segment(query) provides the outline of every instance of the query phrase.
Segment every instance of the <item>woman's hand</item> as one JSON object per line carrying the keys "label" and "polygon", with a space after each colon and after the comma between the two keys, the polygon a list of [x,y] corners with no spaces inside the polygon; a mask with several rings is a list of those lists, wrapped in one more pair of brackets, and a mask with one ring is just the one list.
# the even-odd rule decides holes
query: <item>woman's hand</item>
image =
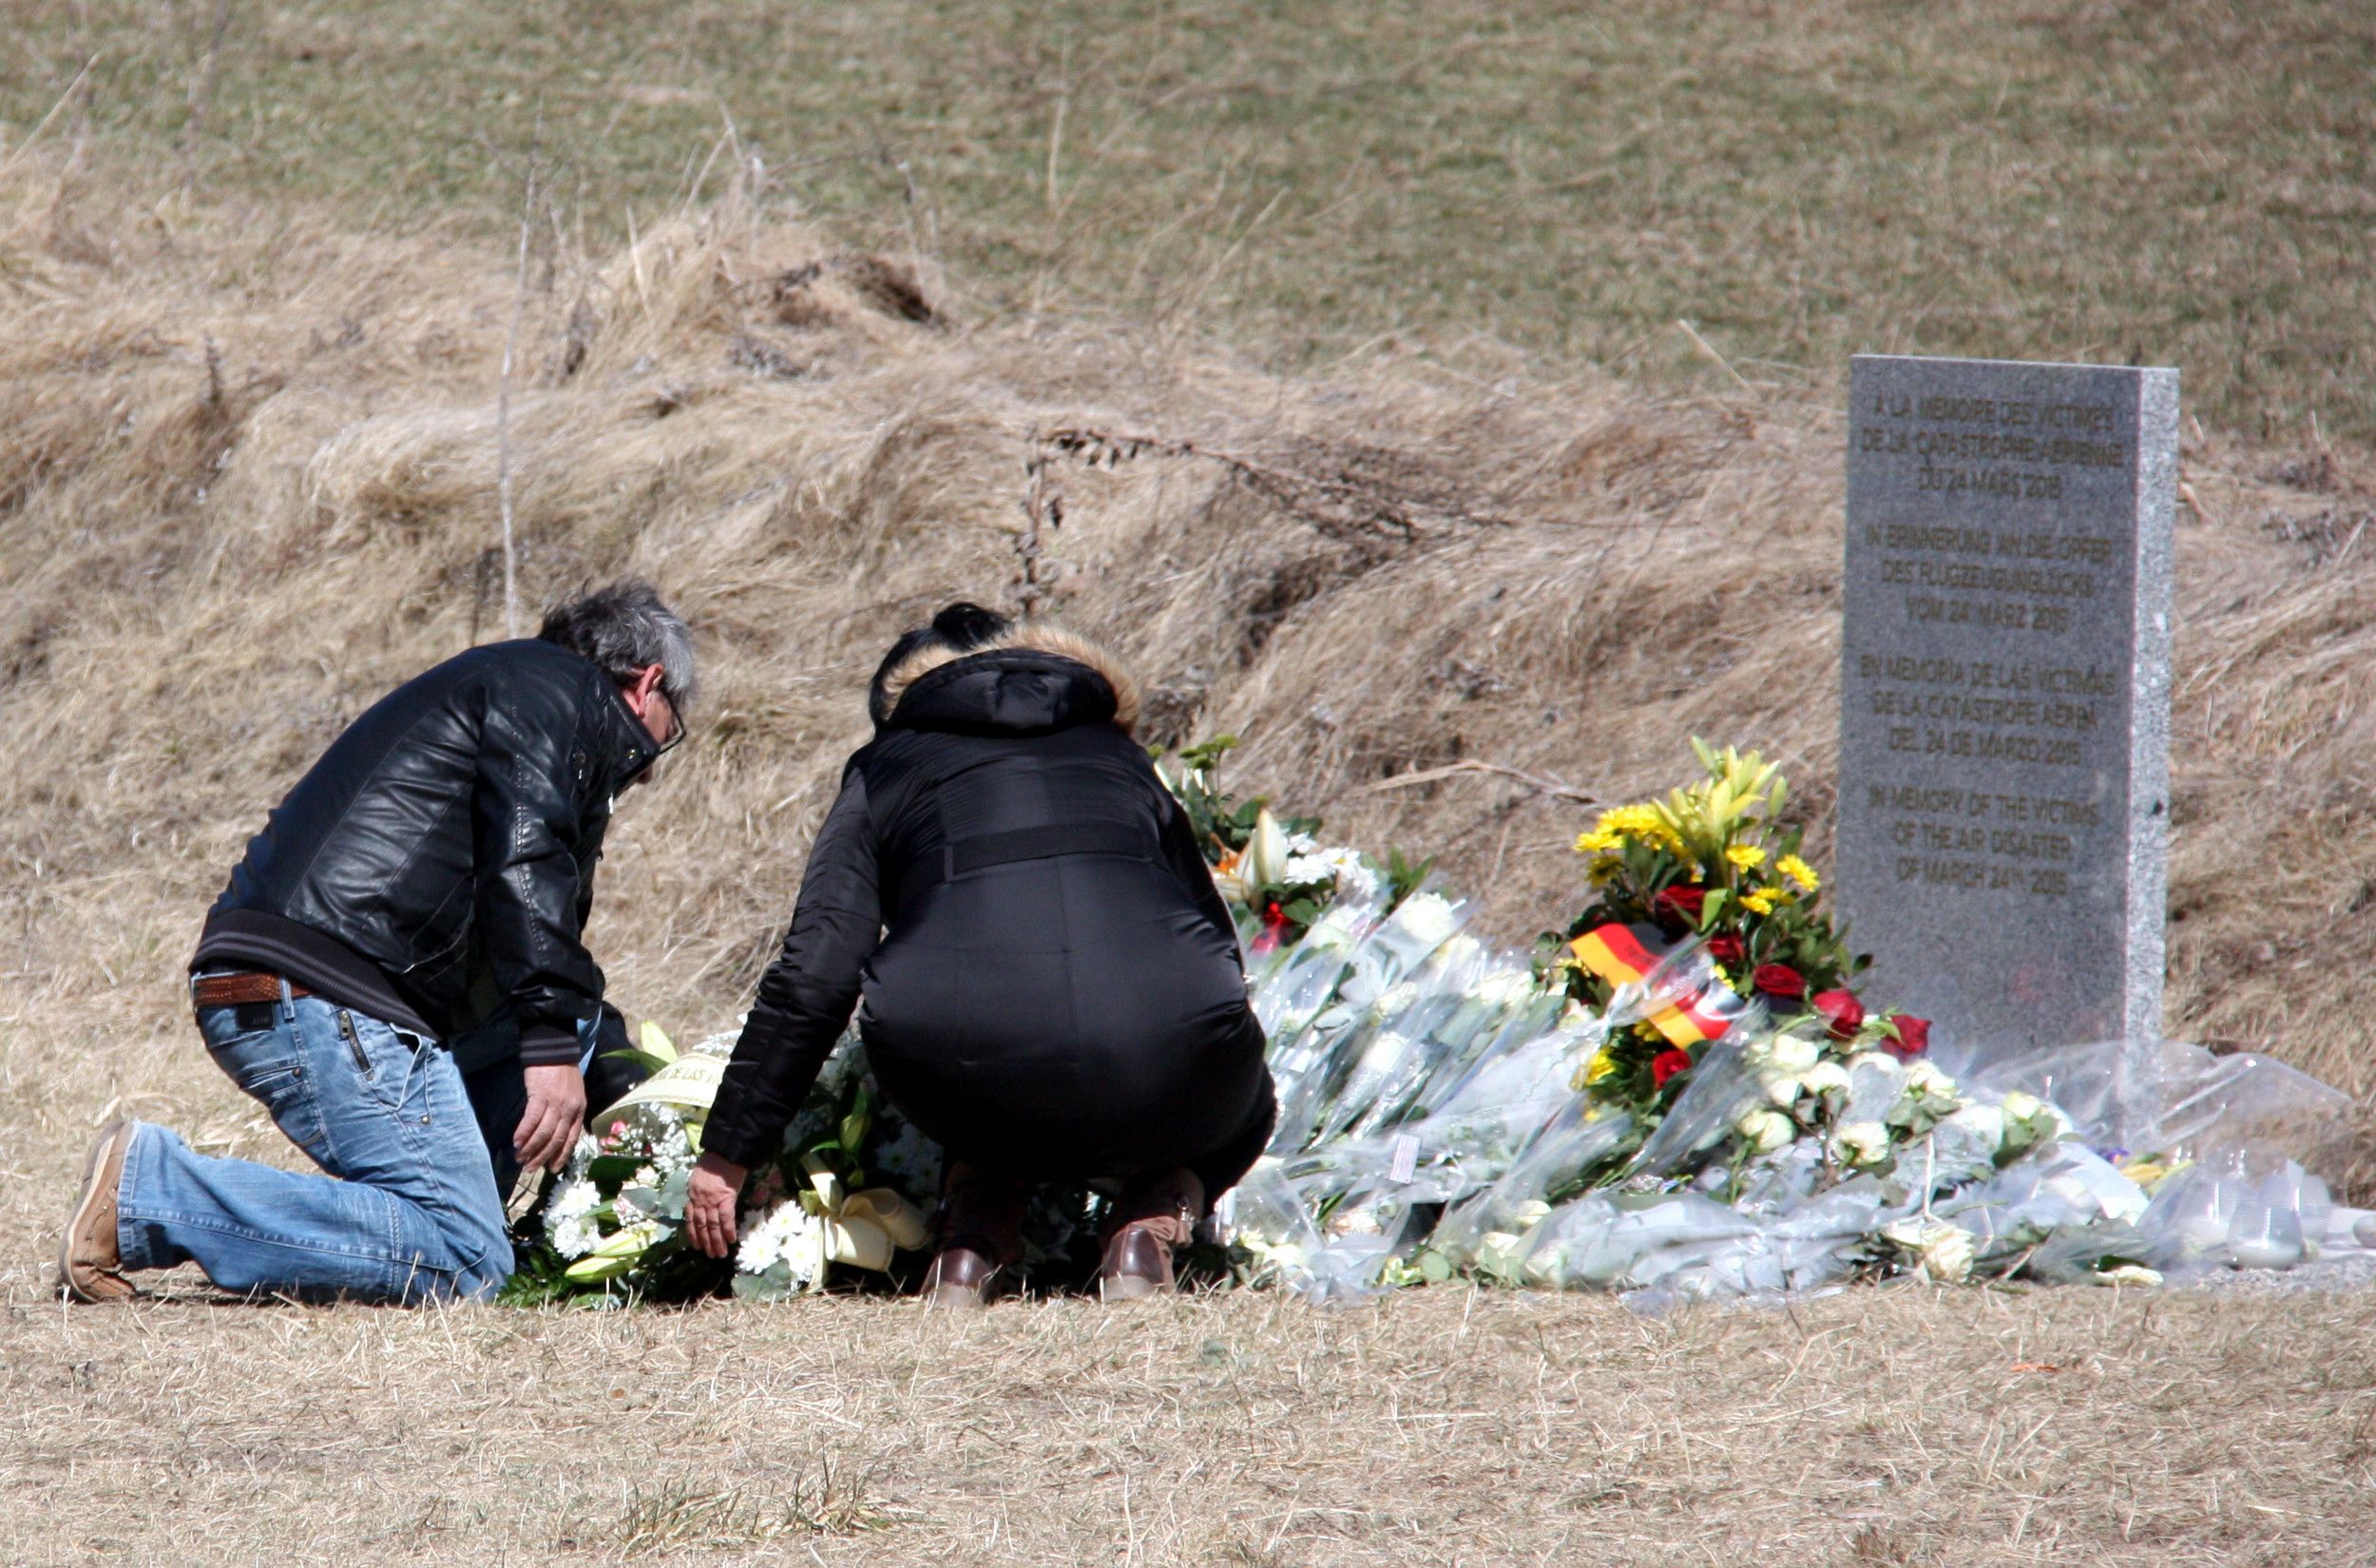
{"label": "woman's hand", "polygon": [[736,1243],[736,1213],[738,1197],[747,1175],[747,1169],[713,1153],[704,1153],[698,1160],[688,1181],[685,1217],[687,1235],[696,1249],[715,1258],[727,1258]]}

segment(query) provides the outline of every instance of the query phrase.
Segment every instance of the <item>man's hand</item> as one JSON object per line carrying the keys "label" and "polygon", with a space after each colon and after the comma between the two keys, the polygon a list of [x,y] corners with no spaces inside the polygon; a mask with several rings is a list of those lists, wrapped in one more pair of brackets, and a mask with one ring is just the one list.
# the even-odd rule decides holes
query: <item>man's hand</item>
{"label": "man's hand", "polygon": [[547,1168],[558,1170],[565,1163],[582,1130],[587,1100],[584,1076],[574,1063],[527,1064],[523,1069],[527,1094],[527,1108],[514,1135],[514,1152],[525,1169]]}
{"label": "man's hand", "polygon": [[705,1153],[699,1158],[689,1178],[685,1214],[686,1233],[696,1248],[713,1258],[726,1258],[736,1242],[736,1203],[748,1170],[713,1153]]}

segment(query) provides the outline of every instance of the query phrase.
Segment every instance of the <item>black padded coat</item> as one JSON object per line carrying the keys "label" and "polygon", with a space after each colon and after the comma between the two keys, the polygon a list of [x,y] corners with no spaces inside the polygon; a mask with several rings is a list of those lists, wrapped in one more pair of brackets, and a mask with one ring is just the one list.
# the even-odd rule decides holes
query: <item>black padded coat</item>
{"label": "black padded coat", "polygon": [[876,1080],[904,1114],[959,1158],[1030,1179],[1123,1177],[1188,1165],[1217,1193],[1244,1174],[1267,1136],[1274,1109],[1261,1032],[1250,1010],[1234,926],[1180,809],[1127,730],[1129,687],[1087,643],[1026,630],[1008,645],[950,659],[908,679],[876,738],[853,755],[814,846],[782,952],[765,974],[705,1130],[705,1147],[745,1167],[769,1158],[855,1006]]}

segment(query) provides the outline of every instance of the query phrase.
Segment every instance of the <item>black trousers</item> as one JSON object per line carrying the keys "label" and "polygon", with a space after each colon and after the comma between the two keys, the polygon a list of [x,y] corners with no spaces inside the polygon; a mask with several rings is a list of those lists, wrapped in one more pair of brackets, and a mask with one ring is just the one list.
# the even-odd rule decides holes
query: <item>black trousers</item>
{"label": "black trousers", "polygon": [[1122,1183],[1184,1166],[1201,1180],[1209,1200],[1236,1183],[1261,1154],[1275,1122],[1276,1103],[1259,1028],[1248,1011],[1237,1028],[1194,1050],[1162,1040],[1005,1057],[968,1056],[944,1037],[921,1044],[867,1031],[869,1060],[878,1082],[899,1111],[956,1157],[982,1170],[1030,1181],[1114,1181]]}

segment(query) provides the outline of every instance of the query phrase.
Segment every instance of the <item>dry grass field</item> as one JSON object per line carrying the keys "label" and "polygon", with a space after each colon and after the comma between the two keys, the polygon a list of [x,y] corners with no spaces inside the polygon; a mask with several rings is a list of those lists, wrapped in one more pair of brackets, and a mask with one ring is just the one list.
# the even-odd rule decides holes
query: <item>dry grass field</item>
{"label": "dry grass field", "polygon": [[[816,12],[772,54],[743,7],[517,7],[523,49],[492,53],[482,8],[90,4],[24,6],[0,93],[0,729],[12,747],[0,870],[0,1562],[1693,1562],[2283,1564],[2370,1560],[2376,1333],[2353,1298],[1861,1291],[1779,1311],[1638,1320],[1611,1302],[1424,1291],[1348,1313],[1242,1294],[1112,1316],[1083,1301],[1011,1306],[956,1327],[862,1300],[615,1316],[229,1306],[192,1287],[132,1311],[67,1311],[48,1299],[47,1252],[80,1147],[111,1113],[170,1120],[205,1150],[291,1157],[194,1044],[178,979],[203,908],[264,809],[345,721],[402,676],[502,628],[498,468],[511,471],[527,602],[625,569],[658,578],[703,634],[712,694],[691,744],[620,812],[591,937],[623,1006],[689,1037],[731,1023],[773,945],[840,758],[864,732],[857,688],[891,634],[953,594],[1015,602],[1035,463],[1052,611],[1124,650],[1167,736],[1242,733],[1235,776],[1362,845],[1433,851],[1494,934],[1521,943],[1573,906],[1572,837],[1590,804],[1667,786],[1693,733],[1782,755],[1821,860],[1833,782],[1843,427],[1823,364],[1848,346],[2129,355],[2093,323],[2132,322],[2190,377],[2180,565],[2170,1032],[2272,1051],[2368,1100],[2376,1070],[2362,978],[2376,961],[2375,470],[2364,447],[2367,327],[2366,18],[2351,9],[2091,10],[2015,21],[1997,52],[1959,48],[1958,8],[1851,7],[1857,40],[1772,7],[1575,18],[1563,8],[1335,18],[1371,64],[1299,74],[1294,36],[1247,10],[1018,26],[1003,11]],[[1805,114],[1941,151],[1990,103],[1971,200],[1884,234],[1870,147],[1830,160],[1779,135],[1713,142],[1711,104],[1797,69],[1830,83]],[[939,135],[915,204],[862,184],[870,119],[824,138],[829,85],[893,58],[945,73],[865,113]],[[1519,69],[1565,68],[1590,36],[1616,131],[1530,163],[1557,117]],[[1624,350],[1715,316],[1709,279],[1739,291],[1734,368]],[[1533,267],[1505,213],[1535,213],[1593,266]],[[524,274],[513,231],[530,142],[549,155]],[[1412,160],[1383,125],[1421,146],[1492,144],[1469,171]],[[1865,92],[1891,38],[1907,63],[1895,109]],[[1950,229],[2005,263],[1927,266]],[[2005,239],[2041,202],[2066,220],[2053,243]],[[2082,48],[2128,63],[2099,78],[2049,68]],[[1922,310],[1922,331],[1887,337],[1863,312]]]}
{"label": "dry grass field", "polygon": [[40,1301],[18,1267],[0,1332],[0,1529],[11,1565],[354,1563],[1217,1564],[1790,1564],[2280,1568],[2376,1561],[2376,1333],[2359,1298],[1856,1291],[1793,1310],[1638,1319],[1607,1300],[1417,1291],[1373,1310],[1321,1311],[1250,1293],[1109,1313],[1085,1301],[1004,1306],[958,1325],[901,1304],[838,1301],[608,1316],[155,1305],[135,1312],[72,1313]]}

